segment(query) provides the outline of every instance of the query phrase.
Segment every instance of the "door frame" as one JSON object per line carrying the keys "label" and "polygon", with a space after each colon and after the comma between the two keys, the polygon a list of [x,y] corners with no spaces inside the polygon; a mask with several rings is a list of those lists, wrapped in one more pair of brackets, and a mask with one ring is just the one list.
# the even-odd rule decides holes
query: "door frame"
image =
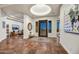
{"label": "door frame", "polygon": [[[47,20],[39,20],[39,35],[38,33],[39,37],[48,37],[48,30],[47,26],[48,22]],[[46,35],[44,36],[40,35],[40,23],[41,21],[45,21],[46,23]]]}

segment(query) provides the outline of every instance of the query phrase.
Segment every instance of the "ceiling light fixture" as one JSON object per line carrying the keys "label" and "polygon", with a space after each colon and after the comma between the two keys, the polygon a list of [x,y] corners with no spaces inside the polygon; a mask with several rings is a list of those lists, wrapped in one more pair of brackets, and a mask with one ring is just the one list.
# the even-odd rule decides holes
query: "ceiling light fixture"
{"label": "ceiling light fixture", "polygon": [[33,6],[32,6],[30,10],[32,14],[36,15],[37,16],[44,16],[50,13],[51,12],[51,8],[47,5],[43,4],[37,4]]}

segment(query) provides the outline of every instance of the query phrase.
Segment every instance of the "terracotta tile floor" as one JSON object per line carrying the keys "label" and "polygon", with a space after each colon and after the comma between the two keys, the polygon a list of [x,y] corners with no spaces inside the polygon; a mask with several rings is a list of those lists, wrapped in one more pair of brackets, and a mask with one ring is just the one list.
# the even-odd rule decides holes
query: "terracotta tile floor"
{"label": "terracotta tile floor", "polygon": [[56,40],[56,38],[51,38],[39,37],[35,37],[27,39],[22,39],[22,37],[13,37],[13,38],[2,40],[4,41],[0,42],[0,54],[67,54],[67,53],[61,45],[60,43],[58,44]]}

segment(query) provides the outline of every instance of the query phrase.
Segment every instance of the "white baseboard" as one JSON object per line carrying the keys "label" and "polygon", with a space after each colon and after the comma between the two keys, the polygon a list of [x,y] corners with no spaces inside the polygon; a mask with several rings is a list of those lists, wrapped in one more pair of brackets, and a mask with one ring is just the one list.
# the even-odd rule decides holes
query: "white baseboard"
{"label": "white baseboard", "polygon": [[66,50],[68,54],[71,54],[69,50],[66,48],[64,44],[60,42],[60,43],[65,50]]}

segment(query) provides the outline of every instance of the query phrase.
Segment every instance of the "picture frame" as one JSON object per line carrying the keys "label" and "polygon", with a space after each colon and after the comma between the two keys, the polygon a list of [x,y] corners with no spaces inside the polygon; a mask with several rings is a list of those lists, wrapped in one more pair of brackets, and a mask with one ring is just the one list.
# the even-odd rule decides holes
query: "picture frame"
{"label": "picture frame", "polygon": [[74,4],[75,8],[71,8],[68,14],[64,14],[64,31],[68,33],[72,33],[79,34],[79,16],[77,12],[79,12],[77,9],[76,11],[77,7],[76,9],[77,5],[75,6]]}
{"label": "picture frame", "polygon": [[4,20],[3,22],[2,20],[2,28],[5,28],[5,24],[6,25]]}

